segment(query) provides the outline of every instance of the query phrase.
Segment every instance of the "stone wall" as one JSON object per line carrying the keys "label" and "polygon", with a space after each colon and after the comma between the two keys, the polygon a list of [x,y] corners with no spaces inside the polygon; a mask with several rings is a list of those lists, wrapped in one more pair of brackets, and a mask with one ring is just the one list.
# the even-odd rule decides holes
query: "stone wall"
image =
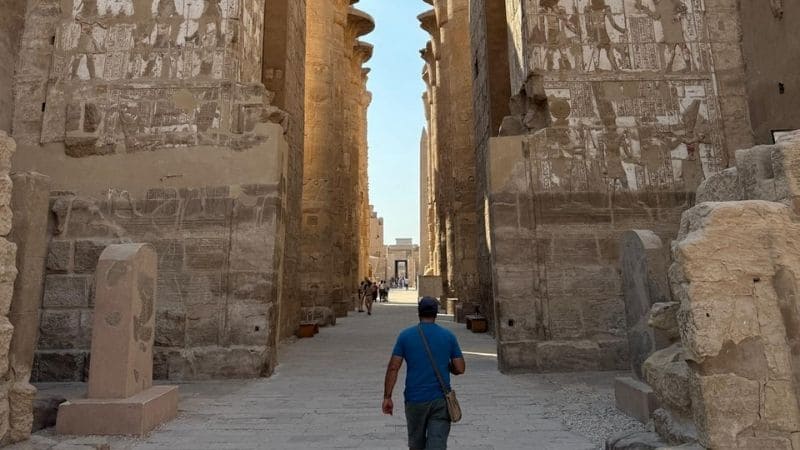
{"label": "stone wall", "polygon": [[630,229],[650,228],[663,239],[670,239],[677,231],[681,213],[692,205],[694,194],[678,191],[652,191],[636,192],[610,189],[553,188],[548,158],[557,154],[551,128],[532,135],[492,139],[489,166],[489,196],[492,263],[500,370],[566,371],[589,370],[623,370],[629,367],[625,315],[619,266],[619,241],[623,233]]}
{"label": "stone wall", "polygon": [[94,274],[99,255],[107,245],[125,242],[150,242],[158,253],[158,280],[154,371],[155,377],[178,380],[210,378],[269,376],[276,365],[276,345],[281,244],[278,239],[284,213],[283,193],[277,184],[257,184],[211,188],[151,189],[140,199],[123,192],[110,192],[104,197],[77,196],[65,193],[52,198],[55,231],[48,256],[40,336],[33,377],[38,381],[85,381],[87,374],[91,338]]}
{"label": "stone wall", "polygon": [[510,37],[511,115],[503,121],[502,133],[521,137],[493,139],[489,158],[492,254],[502,367],[539,370],[571,370],[626,367],[627,345],[620,340],[625,334],[624,310],[620,295],[617,244],[624,229],[653,229],[664,241],[673,238],[682,212],[693,205],[694,192],[704,180],[726,168],[732,152],[752,142],[745,99],[742,56],[737,33],[739,17],[733,0],[704,3],[696,0],[642,1],[602,0],[533,2],[510,0],[505,3]]}
{"label": "stone wall", "polygon": [[747,90],[749,102],[749,111],[756,142],[760,144],[772,143],[771,130],[790,130],[800,128],[800,81],[795,68],[800,65],[800,37],[794,31],[800,21],[800,4],[790,0],[774,0],[769,2],[754,2],[740,1],[742,45],[746,67]]}
{"label": "stone wall", "polygon": [[[298,149],[302,126],[271,102],[276,95],[262,85],[263,41],[284,40],[287,70],[297,71],[297,52],[302,53],[302,27],[280,33],[264,24],[264,0],[228,0],[219,2],[61,1],[46,0],[33,4],[26,20],[15,88],[18,96],[13,127],[19,144],[13,167],[51,175],[53,187],[53,235],[49,250],[39,342],[33,376],[37,380],[85,380],[89,345],[94,268],[100,252],[107,244],[130,241],[152,243],[159,253],[159,306],[157,326],[156,375],[161,378],[184,379],[265,376],[273,370],[278,336],[291,334],[299,320],[298,310],[284,300],[284,241],[287,223],[300,220],[298,199],[290,207],[287,191],[300,192],[298,178],[289,179],[289,170],[300,171],[296,152],[289,152],[288,139]],[[285,13],[297,19],[299,5],[294,4]],[[295,80],[285,89],[295,93],[299,87]]]}
{"label": "stone wall", "polygon": [[3,3],[3,13],[0,19],[0,61],[4,62],[0,67],[0,129],[10,134],[13,118],[14,102],[13,89],[14,71],[20,47],[27,3],[27,0],[8,0]]}
{"label": "stone wall", "polygon": [[10,365],[9,353],[14,329],[8,317],[12,303],[14,284],[17,275],[16,260],[17,246],[4,238],[11,231],[12,223],[11,198],[12,192],[12,182],[9,175],[11,157],[15,150],[15,143],[4,131],[0,131],[0,302],[0,376],[4,381],[0,388],[0,445],[26,439],[31,430],[25,426],[30,424],[31,402],[35,392],[25,379],[17,379]]}
{"label": "stone wall", "polygon": [[398,278],[403,275],[395,272],[397,262],[402,261],[406,261],[406,273],[405,277],[408,283],[409,287],[416,288],[417,277],[424,274],[419,272],[419,246],[411,244],[411,239],[396,239],[396,244],[385,246],[384,255],[385,253],[385,274],[380,274],[379,278],[389,281],[392,278]]}
{"label": "stone wall", "polygon": [[[589,173],[597,163],[606,177],[625,189],[682,185],[688,190],[694,189],[704,177],[726,167],[735,150],[752,146],[744,84],[743,60],[737,32],[739,20],[735,0],[724,0],[704,3],[698,0],[643,1],[639,2],[616,0],[526,2],[514,0],[507,2],[511,38],[511,90],[517,97],[512,113],[518,117],[520,130],[536,130],[550,126],[561,128],[565,159],[584,161],[573,169]],[[580,183],[584,177],[563,172],[564,167],[554,167],[553,176]]]}

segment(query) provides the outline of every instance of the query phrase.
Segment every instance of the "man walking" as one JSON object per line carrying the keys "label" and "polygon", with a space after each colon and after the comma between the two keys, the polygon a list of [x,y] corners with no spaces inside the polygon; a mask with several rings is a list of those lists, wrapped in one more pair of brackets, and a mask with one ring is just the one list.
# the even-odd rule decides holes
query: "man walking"
{"label": "man walking", "polygon": [[408,362],[404,395],[405,399],[405,410],[408,432],[408,442],[410,450],[446,450],[451,424],[444,395],[423,340],[422,333],[430,348],[433,358],[447,388],[450,389],[450,374],[459,375],[465,373],[465,362],[458,341],[453,333],[435,323],[438,312],[438,303],[434,298],[424,297],[418,304],[419,325],[410,327],[401,332],[396,343],[386,371],[384,396],[382,408],[384,414],[393,414],[393,406],[392,393],[403,361]]}

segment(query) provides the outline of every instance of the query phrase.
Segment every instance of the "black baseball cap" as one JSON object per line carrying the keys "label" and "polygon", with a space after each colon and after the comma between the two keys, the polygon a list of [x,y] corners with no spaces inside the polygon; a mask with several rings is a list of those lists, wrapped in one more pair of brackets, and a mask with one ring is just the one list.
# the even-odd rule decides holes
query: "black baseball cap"
{"label": "black baseball cap", "polygon": [[418,311],[419,315],[424,316],[433,316],[438,314],[438,309],[439,305],[437,300],[432,297],[423,297],[420,301],[418,305]]}

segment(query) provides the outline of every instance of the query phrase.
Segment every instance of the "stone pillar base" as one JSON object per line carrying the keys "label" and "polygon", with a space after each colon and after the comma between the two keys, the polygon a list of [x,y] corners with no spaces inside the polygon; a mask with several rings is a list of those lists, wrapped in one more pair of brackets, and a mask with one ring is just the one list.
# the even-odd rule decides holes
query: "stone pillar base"
{"label": "stone pillar base", "polygon": [[56,428],[57,434],[82,435],[127,435],[142,436],[159,425],[172,419],[177,415],[178,395],[178,386],[154,386],[125,399],[81,399],[68,401],[62,404],[58,410]]}
{"label": "stone pillar base", "polygon": [[659,407],[654,392],[650,386],[642,382],[629,377],[617,377],[614,384],[616,405],[618,409],[627,415],[638,420],[643,423],[647,423],[650,419],[651,414]]}

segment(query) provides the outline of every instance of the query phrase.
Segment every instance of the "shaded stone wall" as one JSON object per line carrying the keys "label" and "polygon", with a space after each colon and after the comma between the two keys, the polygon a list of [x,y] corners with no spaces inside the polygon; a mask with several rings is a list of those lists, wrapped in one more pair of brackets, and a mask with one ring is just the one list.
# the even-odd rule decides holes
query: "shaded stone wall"
{"label": "shaded stone wall", "polygon": [[22,38],[24,19],[28,0],[8,0],[3,3],[3,13],[0,19],[0,61],[4,62],[0,67],[0,130],[10,133],[13,119],[14,103],[13,86],[14,72]]}
{"label": "shaded stone wall", "polygon": [[800,19],[800,4],[790,0],[776,0],[769,2],[752,2],[742,1],[738,3],[741,20],[742,45],[746,67],[747,90],[750,116],[757,144],[767,144],[772,142],[771,130],[791,130],[800,128],[800,79],[795,68],[800,65],[800,37],[794,32]]}
{"label": "shaded stone wall", "polygon": [[261,184],[211,188],[151,189],[142,198],[133,198],[125,192],[111,192],[105,197],[58,195],[52,199],[55,231],[48,256],[39,342],[33,376],[36,381],[85,381],[87,374],[91,338],[94,274],[99,255],[109,244],[149,241],[159,254],[154,373],[156,378],[189,379],[262,376],[271,374],[275,366],[278,305],[277,291],[280,281],[280,218],[285,214],[280,186]]}
{"label": "shaded stone wall", "polygon": [[617,243],[624,229],[651,229],[663,239],[672,239],[682,211],[693,205],[694,192],[703,180],[728,166],[729,154],[751,142],[744,92],[741,51],[735,31],[738,19],[732,0],[709,3],[687,0],[629,2],[620,0],[527,2],[511,0],[505,3],[510,35],[511,115],[503,121],[503,133],[523,136],[493,139],[490,161],[491,225],[495,300],[502,367],[507,369],[566,370],[625,368],[627,357],[623,303],[620,294]]}
{"label": "shaded stone wall", "polygon": [[475,120],[475,141],[477,197],[476,201],[478,226],[477,232],[478,254],[478,272],[480,288],[479,302],[481,309],[489,318],[490,328],[494,328],[494,304],[492,300],[492,279],[489,246],[486,230],[488,214],[487,208],[488,198],[486,171],[490,137],[497,136],[504,116],[509,115],[510,85],[508,58],[508,43],[505,4],[504,0],[472,0],[470,4],[470,32],[473,67],[473,105]]}
{"label": "shaded stone wall", "polygon": [[594,191],[549,188],[547,155],[554,155],[558,144],[551,134],[553,129],[546,129],[530,136],[492,138],[489,164],[492,261],[500,369],[505,370],[563,371],[584,370],[623,370],[629,367],[624,304],[619,269],[619,240],[627,229],[650,228],[664,240],[676,234],[682,212],[693,204],[693,194],[680,191],[660,191],[634,192],[610,189]]}
{"label": "shaded stone wall", "polygon": [[[287,200],[286,223],[287,230],[300,230],[302,218],[301,202],[302,196],[304,134],[305,78],[306,0],[266,0],[265,11],[264,47],[262,80],[266,88],[275,95],[272,103],[288,114],[286,137],[289,147],[287,166],[286,189]],[[280,337],[284,338],[294,334],[300,317],[300,232],[287,232],[284,248],[284,265],[282,286],[281,311],[279,321],[281,328]]]}
{"label": "shaded stone wall", "polygon": [[[33,376],[37,380],[78,380],[86,378],[94,270],[98,253],[109,243],[137,241],[154,244],[160,259],[156,362],[157,377],[183,379],[262,376],[270,374],[275,364],[279,317],[284,317],[283,335],[294,329],[299,318],[282,312],[284,240],[287,216],[287,189],[298,190],[298,182],[287,182],[289,162],[286,131],[298,145],[288,114],[270,103],[275,95],[261,84],[264,34],[264,1],[258,0],[211,2],[136,1],[58,2],[38,1],[27,16],[15,89],[21,101],[16,104],[14,128],[21,147],[14,160],[15,170],[31,170],[50,175],[53,181],[53,236],[49,251],[39,343]],[[276,39],[295,43],[295,37],[276,34]]]}

